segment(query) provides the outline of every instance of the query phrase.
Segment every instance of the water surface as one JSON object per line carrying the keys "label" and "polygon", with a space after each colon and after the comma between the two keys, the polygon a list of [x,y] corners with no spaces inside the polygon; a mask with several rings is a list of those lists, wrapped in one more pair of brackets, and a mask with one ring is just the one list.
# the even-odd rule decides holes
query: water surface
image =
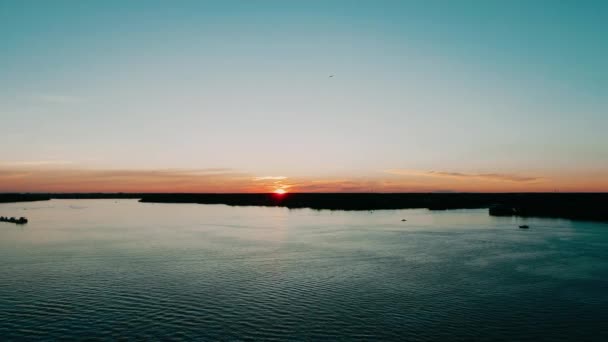
{"label": "water surface", "polygon": [[[562,220],[488,217],[487,210],[459,210],[451,211],[399,210],[364,212],[324,211],[214,205],[138,203],[134,200],[54,200],[46,202],[0,204],[0,216],[28,216],[30,223],[23,226],[0,222],[0,334],[3,340],[39,339],[128,338],[140,339],[267,340],[442,340],[608,340],[608,224]],[[516,228],[523,223],[532,226],[528,231]]]}

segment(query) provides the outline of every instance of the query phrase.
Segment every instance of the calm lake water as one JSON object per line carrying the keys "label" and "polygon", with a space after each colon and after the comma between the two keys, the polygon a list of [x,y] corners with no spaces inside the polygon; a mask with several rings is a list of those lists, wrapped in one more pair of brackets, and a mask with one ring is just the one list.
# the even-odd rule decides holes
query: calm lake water
{"label": "calm lake water", "polygon": [[[608,340],[608,224],[547,219],[496,218],[488,216],[487,210],[432,211],[422,210],[400,210],[365,212],[323,211],[190,204],[145,204],[132,200],[54,200],[47,202],[0,204],[0,215],[27,216],[31,222],[23,226],[0,222],[0,335],[2,340],[41,339],[113,339],[121,337],[140,339],[257,340],[544,340]],[[527,231],[516,228],[525,222],[532,227]]]}

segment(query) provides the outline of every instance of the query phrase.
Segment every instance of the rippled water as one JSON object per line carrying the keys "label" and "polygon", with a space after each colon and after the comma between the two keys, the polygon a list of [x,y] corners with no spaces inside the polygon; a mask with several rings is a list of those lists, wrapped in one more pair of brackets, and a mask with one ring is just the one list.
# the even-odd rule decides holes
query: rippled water
{"label": "rippled water", "polygon": [[[0,222],[0,334],[3,340],[36,339],[133,338],[227,340],[259,339],[270,340],[443,340],[448,339],[503,340],[608,340],[608,224],[542,219],[492,218],[483,210],[440,211],[412,210],[361,212],[341,212],[184,204],[144,204],[131,200],[54,200],[47,202],[0,204],[0,215],[27,216],[31,222],[24,226]],[[524,221],[532,227],[528,231],[516,228]]]}

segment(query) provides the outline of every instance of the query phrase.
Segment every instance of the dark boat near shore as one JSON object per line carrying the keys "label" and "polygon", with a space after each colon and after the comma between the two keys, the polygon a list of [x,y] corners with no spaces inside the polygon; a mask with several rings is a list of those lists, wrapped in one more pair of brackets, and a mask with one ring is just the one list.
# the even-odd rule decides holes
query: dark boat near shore
{"label": "dark boat near shore", "polygon": [[19,217],[21,218],[17,219],[14,217],[8,217],[0,216],[0,222],[6,222],[18,224],[24,224],[28,223],[28,219],[24,217]]}
{"label": "dark boat near shore", "polygon": [[530,227],[527,225],[520,225],[519,228],[522,229],[527,229]]}

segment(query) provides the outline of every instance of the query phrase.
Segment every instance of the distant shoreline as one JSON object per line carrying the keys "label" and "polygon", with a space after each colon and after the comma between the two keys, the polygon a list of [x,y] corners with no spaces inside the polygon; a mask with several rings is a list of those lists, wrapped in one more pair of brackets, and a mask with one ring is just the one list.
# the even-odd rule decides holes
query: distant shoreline
{"label": "distant shoreline", "polygon": [[583,220],[608,221],[608,193],[289,193],[281,195],[264,193],[252,194],[208,194],[166,193],[162,194],[122,193],[48,193],[44,194],[0,194],[0,203],[34,201],[41,201],[53,199],[138,199],[144,203],[177,203],[222,204],[233,206],[260,206],[294,208],[307,208],[319,210],[369,210],[426,208],[430,210],[469,209],[489,208],[489,214],[495,216],[546,217]]}
{"label": "distant shoreline", "polygon": [[22,202],[43,201],[49,200],[52,198],[48,195],[36,194],[19,194],[9,193],[7,194],[0,194],[0,203],[9,203]]}

